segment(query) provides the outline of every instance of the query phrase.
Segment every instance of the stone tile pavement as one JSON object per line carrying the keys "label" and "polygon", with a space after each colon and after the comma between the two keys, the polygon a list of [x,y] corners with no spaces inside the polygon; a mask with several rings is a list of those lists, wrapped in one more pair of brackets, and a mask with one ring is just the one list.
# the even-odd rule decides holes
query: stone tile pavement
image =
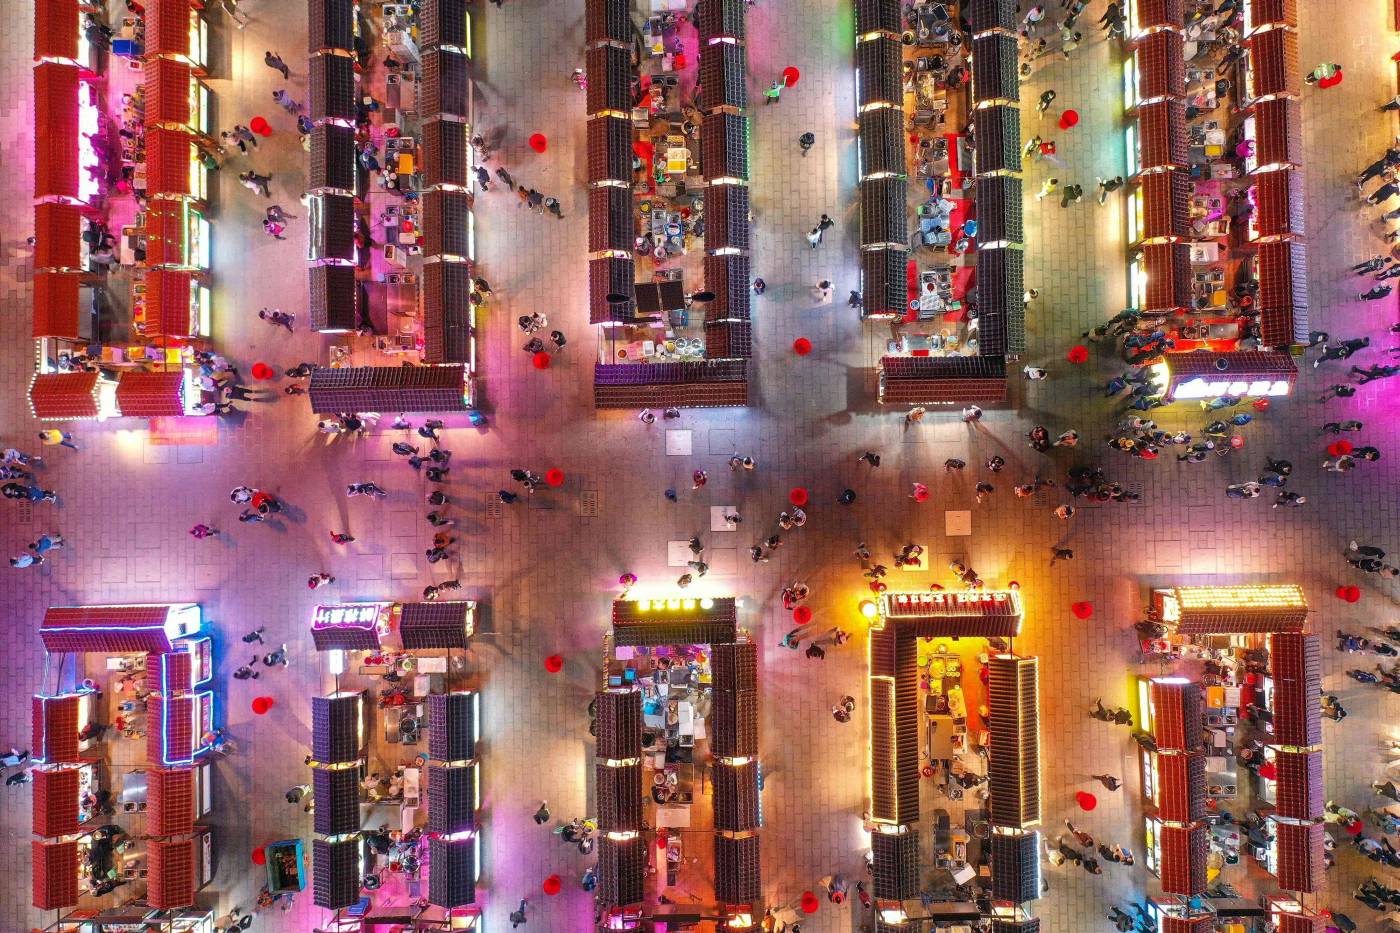
{"label": "stone tile pavement", "polygon": [[[1127,786],[1095,812],[1089,830],[1140,846],[1131,742],[1083,715],[1094,698],[1126,703],[1135,657],[1131,629],[1149,582],[1290,579],[1307,586],[1320,630],[1393,622],[1396,588],[1349,576],[1338,555],[1350,536],[1400,548],[1395,475],[1397,428],[1381,383],[1327,414],[1356,413],[1388,459],[1344,477],[1320,474],[1322,409],[1308,400],[1334,373],[1304,373],[1302,391],[1251,426],[1244,455],[1196,468],[1115,458],[1096,445],[1117,414],[1096,396],[1107,361],[1076,370],[1061,360],[1076,336],[1125,301],[1122,207],[1028,202],[1028,280],[1042,291],[1030,314],[1028,360],[1051,369],[1050,381],[1013,388],[1014,404],[972,430],[944,411],[911,428],[873,403],[873,338],[846,308],[813,302],[809,287],[831,277],[838,296],[856,285],[851,13],[846,0],[760,0],[750,14],[751,99],[789,63],[804,78],[775,106],[753,108],[754,269],[770,286],[756,304],[756,406],[743,411],[687,412],[679,426],[693,432],[691,456],[667,456],[663,425],[591,410],[591,328],[586,324],[583,104],[568,75],[581,61],[583,3],[515,0],[480,10],[481,124],[516,178],[562,200],[566,220],[534,216],[494,190],[477,201],[481,269],[499,295],[482,319],[482,392],[491,428],[448,432],[463,549],[458,566],[423,563],[422,483],[387,455],[388,434],[354,444],[324,442],[303,402],[283,399],[221,426],[217,448],[154,447],[140,423],[77,424],[80,450],[51,452],[45,478],[63,500],[25,523],[7,510],[0,541],[13,554],[41,531],[62,531],[70,546],[37,573],[14,572],[0,590],[0,613],[14,634],[0,672],[12,689],[0,708],[0,740],[23,742],[41,654],[33,630],[48,604],[198,599],[227,643],[257,624],[292,647],[292,667],[256,684],[279,701],[274,716],[252,717],[249,684],[228,678],[240,655],[227,649],[218,675],[228,729],[245,751],[217,768],[219,871],[212,893],[223,909],[255,893],[246,858],[251,846],[311,829],[279,796],[302,778],[309,694],[325,688],[304,629],[314,599],[302,580],[322,568],[338,575],[333,596],[408,599],[427,582],[456,575],[485,606],[485,628],[471,659],[484,687],[486,861],[482,888],[489,930],[501,930],[516,899],[531,897],[531,929],[586,931],[591,902],[574,884],[555,900],[537,894],[545,875],[578,876],[585,865],[528,820],[541,798],[563,819],[590,807],[592,747],[585,712],[617,574],[637,572],[641,591],[669,591],[666,542],[708,529],[710,505],[736,504],[745,519],[739,534],[702,534],[711,548],[738,547],[733,574],[716,570],[692,591],[740,596],[743,622],[763,646],[764,878],[769,901],[785,904],[832,870],[859,875],[866,778],[864,717],[839,726],[830,705],[848,691],[865,704],[862,638],[817,663],[776,647],[786,628],[778,590],[796,578],[812,585],[817,627],[854,626],[861,584],[851,552],[859,540],[884,553],[911,539],[929,543],[931,567],[966,557],[993,586],[1019,580],[1029,615],[1020,650],[1041,655],[1046,806],[1053,828],[1092,772],[1124,774]],[[245,164],[273,173],[276,200],[295,204],[304,163],[288,120],[266,107],[276,77],[259,58],[271,46],[291,63],[294,95],[305,93],[301,9],[244,0],[255,22],[241,33],[214,14],[216,116],[223,127],[264,112],[279,132],[252,157],[231,160],[218,181],[215,239],[215,332],[219,346],[246,369],[256,359],[279,367],[326,358],[326,340],[303,332],[286,340],[254,317],[264,304],[305,313],[304,218],[277,244],[255,230],[262,204],[232,178]],[[1395,131],[1390,116],[1360,115],[1393,92],[1393,27],[1380,0],[1355,0],[1339,20],[1332,4],[1304,0],[1303,61],[1341,60],[1349,77],[1339,88],[1305,96],[1312,276],[1316,322],[1339,333],[1377,332],[1395,317],[1394,303],[1355,308],[1342,267],[1376,250],[1346,181]],[[1052,85],[1083,120],[1058,141],[1070,175],[1090,190],[1095,176],[1122,172],[1119,49],[1097,40],[1038,69],[1025,96]],[[1380,768],[1375,743],[1397,721],[1395,702],[1343,680],[1343,657],[1328,652],[1325,684],[1352,710],[1345,724],[1327,724],[1329,795],[1359,808]],[[23,220],[0,236],[0,319],[14,339],[0,343],[0,440],[22,446],[36,428],[27,411],[29,280]],[[1119,480],[1144,484],[1141,506],[1083,509],[1068,526],[1009,494],[1012,483],[1097,458]],[[1049,869],[1050,893],[1034,907],[1051,931],[1106,931],[1105,906],[1154,887],[1143,867],[1091,876]],[[1223,499],[1223,484],[1252,477],[1266,454],[1291,456],[1310,507],[1286,512]],[[0,35],[0,73],[9,126],[30,127],[28,4],[16,22]],[[746,562],[743,549],[766,534],[794,484],[812,489],[811,520],[765,566]],[[515,466],[565,469],[566,487],[491,517],[483,503]],[[511,321],[541,309],[574,340],[552,369],[533,371]],[[239,527],[224,492],[243,481],[278,492],[292,507],[281,526]],[[999,451],[1011,462],[986,506],[972,504],[972,478],[949,480],[940,468],[947,456],[977,464]],[[1020,438],[1033,423],[1083,432],[1081,451],[1044,463]],[[0,930],[32,924],[24,859],[0,899]],[[11,851],[29,839],[28,788],[8,789],[0,830]],[[1345,890],[1371,866],[1345,851],[1325,903],[1346,904]],[[809,933],[856,930],[857,910],[825,908],[803,927]],[[259,928],[305,931],[321,918],[309,898]],[[342,498],[342,484],[373,479],[392,493],[380,504]],[[7,165],[29,167],[33,149],[22,131],[0,141]],[[973,537],[944,537],[944,509],[972,509]],[[801,236],[825,210],[839,225],[814,252]],[[0,177],[9,204],[28,201],[28,169]],[[198,520],[229,529],[226,537],[195,543],[184,532]],[[734,450],[757,457],[756,473],[730,475],[724,462]],[[1363,586],[1363,601],[1346,607],[1328,594],[1341,581]],[[935,498],[917,507],[905,496],[912,480],[930,484]],[[546,678],[540,661],[554,651],[568,658],[563,675]],[[710,484],[691,494],[684,481],[697,466],[711,470]],[[1049,567],[1050,547],[1066,540],[1077,559]],[[523,143],[535,130],[549,134],[549,152],[535,156]],[[798,334],[812,338],[816,352],[801,360],[787,349]],[[345,552],[328,542],[328,530],[349,530],[359,539]],[[1095,617],[1079,622],[1067,610],[1079,598],[1095,602]],[[1200,428],[1198,413],[1167,413],[1164,425]],[[819,145],[800,160],[795,139],[810,129]],[[877,472],[855,461],[868,448],[885,454]],[[597,494],[598,516],[581,515],[583,493]],[[849,509],[834,502],[846,484],[860,493]],[[917,584],[952,581],[936,573],[910,577]],[[682,487],[679,504],[662,498],[665,486]]]}

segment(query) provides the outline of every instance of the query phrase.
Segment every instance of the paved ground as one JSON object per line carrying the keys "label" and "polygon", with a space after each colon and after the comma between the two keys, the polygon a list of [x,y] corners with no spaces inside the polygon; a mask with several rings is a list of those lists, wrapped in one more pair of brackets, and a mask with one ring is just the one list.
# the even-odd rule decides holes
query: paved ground
{"label": "paved ground", "polygon": [[[309,694],[318,689],[307,634],[309,572],[331,570],[340,598],[409,598],[429,580],[458,575],[488,610],[473,661],[485,687],[486,929],[502,930],[506,911],[550,873],[581,873],[580,857],[550,844],[528,818],[542,797],[565,818],[589,807],[592,748],[584,716],[616,574],[630,569],[660,592],[671,585],[664,544],[707,528],[710,504],[738,505],[744,533],[706,535],[711,548],[736,547],[732,572],[720,558],[695,592],[740,595],[744,622],[764,647],[765,885],[772,903],[788,902],[833,869],[855,875],[863,848],[864,726],[833,722],[830,705],[847,691],[864,701],[861,639],[817,663],[776,647],[785,627],[777,591],[796,577],[812,584],[818,625],[852,624],[861,583],[850,552],[861,539],[883,552],[911,539],[928,543],[933,568],[966,556],[993,586],[1019,579],[1029,616],[1021,650],[1042,655],[1046,808],[1054,826],[1093,772],[1128,776],[1086,828],[1140,846],[1135,770],[1127,737],[1083,715],[1093,697],[1126,702],[1134,648],[1130,627],[1149,583],[1278,579],[1306,585],[1322,630],[1393,622],[1396,590],[1350,576],[1338,555],[1350,536],[1400,549],[1396,475],[1400,434],[1381,383],[1326,411],[1360,417],[1388,460],[1345,477],[1320,473],[1322,408],[1309,401],[1334,373],[1304,374],[1300,391],[1250,428],[1245,454],[1195,468],[1114,458],[1093,443],[1115,417],[1094,390],[1099,364],[1074,370],[1061,360],[1076,334],[1120,308],[1125,298],[1121,208],[1028,203],[1028,278],[1042,290],[1029,322],[1030,359],[1053,373],[973,431],[945,412],[912,429],[872,403],[870,336],[846,309],[812,303],[810,285],[830,276],[839,295],[856,284],[851,11],[846,0],[760,0],[751,15],[752,99],[788,63],[803,69],[802,84],[753,116],[755,271],[770,283],[756,309],[755,407],[684,415],[694,454],[668,458],[662,426],[592,411],[584,282],[583,104],[568,75],[581,60],[582,3],[516,0],[482,11],[482,126],[504,133],[499,156],[519,179],[563,200],[565,221],[531,216],[494,191],[478,201],[481,267],[500,297],[483,319],[482,389],[491,429],[450,432],[464,543],[460,568],[424,564],[420,482],[386,453],[392,437],[326,445],[302,400],[283,400],[222,426],[218,448],[153,447],[139,424],[78,425],[79,451],[54,454],[44,480],[62,493],[62,505],[0,524],[0,545],[15,554],[40,531],[62,531],[70,546],[39,572],[14,572],[0,592],[0,611],[13,634],[0,674],[13,689],[0,705],[0,736],[22,743],[41,653],[33,631],[46,605],[196,599],[227,636],[258,624],[293,646],[293,666],[257,684],[280,703],[272,716],[253,718],[248,684],[219,675],[228,727],[245,754],[218,767],[219,905],[249,902],[248,849],[311,827],[280,800],[281,790],[302,780]],[[1381,0],[1336,5],[1308,0],[1303,6],[1303,62],[1342,61],[1348,80],[1304,99],[1314,323],[1339,334],[1376,333],[1396,318],[1393,300],[1358,308],[1342,267],[1375,251],[1347,179],[1388,141],[1395,124],[1369,110],[1394,91],[1392,22]],[[215,233],[215,333],[220,348],[243,365],[325,359],[325,339],[304,333],[285,340],[254,316],[266,304],[304,310],[304,221],[294,222],[289,243],[274,243],[253,228],[262,205],[236,184],[237,159],[220,176]],[[1036,73],[1027,98],[1052,85],[1083,121],[1058,141],[1069,175],[1090,191],[1095,176],[1122,172],[1118,49],[1097,41]],[[264,48],[281,50],[304,94],[304,17],[268,0],[245,0],[255,22],[238,33],[216,16],[213,90],[222,127],[266,112],[275,74],[260,63]],[[1395,704],[1342,678],[1343,658],[1328,651],[1325,683],[1352,711],[1344,725],[1326,724],[1328,796],[1361,809],[1381,768],[1376,742],[1398,720]],[[0,344],[0,440],[21,444],[36,428],[27,411],[29,279],[22,220],[4,235],[0,303],[11,340]],[[1083,509],[1068,525],[1008,494],[1011,483],[1097,456],[1119,480],[1144,484],[1140,506]],[[1098,876],[1050,869],[1051,892],[1034,907],[1051,931],[1106,930],[1105,905],[1154,888],[1144,868]],[[1310,506],[1294,512],[1223,499],[1224,483],[1253,477],[1267,453],[1292,457]],[[30,127],[28,4],[0,39],[6,124]],[[566,469],[570,481],[542,507],[516,506],[491,519],[483,505],[513,466]],[[813,489],[812,520],[765,566],[743,556],[799,483]],[[578,348],[545,373],[532,370],[511,320],[544,308]],[[295,205],[304,159],[286,120],[273,119],[279,131],[248,163],[273,175],[276,200]],[[277,491],[293,508],[282,527],[237,527],[225,491],[244,482]],[[532,897],[531,930],[585,931],[591,915],[587,896],[570,884],[561,898]],[[987,506],[972,506],[969,480],[945,480],[940,463],[952,455],[976,464],[999,450],[1012,462]],[[0,194],[14,206],[28,202],[31,143],[21,131],[0,142]],[[1081,455],[1042,462],[1020,439],[1032,423],[1084,433]],[[32,924],[26,861],[20,859],[0,904],[0,929]],[[17,789],[0,815],[9,852],[29,837],[29,788]],[[1343,851],[1328,902],[1346,908],[1345,890],[1372,866]],[[803,928],[810,933],[855,929],[860,917],[827,907]],[[342,498],[343,482],[372,479],[392,491],[381,504]],[[974,509],[972,538],[944,537],[943,509]],[[661,495],[701,466],[713,480],[673,505]],[[814,252],[801,236],[824,210],[840,224]],[[307,930],[317,918],[306,897],[292,918],[260,928]],[[184,531],[198,520],[233,529],[217,541],[193,542]],[[757,457],[758,472],[731,477],[723,462],[735,450]],[[1328,595],[1342,581],[1363,586],[1363,601],[1348,607]],[[917,507],[905,496],[912,480],[930,483],[936,497]],[[556,651],[569,659],[563,676],[544,676],[540,659]],[[1049,567],[1050,547],[1068,539],[1078,559]],[[536,130],[550,134],[548,155],[529,153],[524,139]],[[864,449],[882,450],[885,464],[873,473],[854,459]],[[1067,608],[1081,598],[1096,603],[1093,620],[1076,621]],[[330,528],[358,536],[347,553],[326,540]],[[799,162],[796,137],[810,129],[819,146]],[[598,518],[579,515],[582,492],[599,494]],[[817,346],[805,360],[785,349],[801,334]],[[833,501],[848,483],[861,495],[850,509]],[[1198,412],[1159,419],[1199,429]]]}

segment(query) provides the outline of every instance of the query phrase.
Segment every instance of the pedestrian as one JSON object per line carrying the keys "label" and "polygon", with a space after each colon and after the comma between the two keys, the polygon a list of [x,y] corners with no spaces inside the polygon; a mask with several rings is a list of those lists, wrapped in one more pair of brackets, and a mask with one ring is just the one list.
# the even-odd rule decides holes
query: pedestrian
{"label": "pedestrian", "polygon": [[974,405],[970,405],[962,408],[961,419],[964,423],[974,423],[980,421],[983,416],[983,410],[978,406]]}
{"label": "pedestrian", "polygon": [[798,142],[803,158],[815,143],[816,136],[810,132],[805,132],[798,138]]}
{"label": "pedestrian", "polygon": [[1098,192],[1098,202],[1101,206],[1106,203],[1108,195],[1122,187],[1124,180],[1122,176],[1118,176],[1114,178],[1106,180],[1102,178],[1097,178]]}
{"label": "pedestrian", "polygon": [[308,577],[308,588],[313,589],[317,589],[335,582],[335,577],[325,572],[319,572]]}
{"label": "pedestrian", "polygon": [[755,278],[752,285],[752,289],[756,295],[762,295],[766,289],[766,283],[764,279],[760,278]]}
{"label": "pedestrian", "polygon": [[785,85],[783,80],[779,79],[772,82],[771,86],[764,91],[765,101],[765,106],[774,103],[780,102],[780,94]]}
{"label": "pedestrian", "polygon": [[290,70],[280,56],[270,51],[265,51],[264,61],[267,66],[282,73],[284,80],[289,80],[290,76]]}
{"label": "pedestrian", "polygon": [[907,424],[915,424],[921,422],[927,412],[926,406],[916,406],[906,413],[905,420]]}
{"label": "pedestrian", "polygon": [[1072,184],[1065,187],[1062,193],[1061,208],[1067,208],[1071,203],[1075,203],[1081,199],[1083,195],[1082,185]]}
{"label": "pedestrian", "polygon": [[809,659],[824,660],[825,652],[820,645],[814,641],[809,644],[804,653]]}
{"label": "pedestrian", "polygon": [[[523,898],[516,909],[509,914],[509,919],[513,929],[527,922],[526,913],[527,901]],[[498,4],[501,0],[495,0]]]}
{"label": "pedestrian", "polygon": [[1044,369],[1027,365],[1023,367],[1023,378],[1029,381],[1040,381],[1048,378],[1048,372]]}
{"label": "pedestrian", "polygon": [[1040,95],[1037,107],[1037,115],[1042,118],[1057,96],[1057,92],[1053,89],[1048,89]]}
{"label": "pedestrian", "polygon": [[879,468],[881,461],[880,455],[874,452],[866,451],[858,458],[858,461],[868,463],[873,468]]}
{"label": "pedestrian", "polygon": [[1098,781],[1111,792],[1119,790],[1121,786],[1121,781],[1114,776],[1106,774],[1100,775],[1096,774],[1091,776]]}
{"label": "pedestrian", "polygon": [[351,543],[355,540],[354,536],[346,532],[329,532],[330,538],[335,544],[344,545]]}
{"label": "pedestrian", "polygon": [[1069,548],[1054,547],[1051,565],[1060,560],[1071,560],[1075,557],[1073,550]]}
{"label": "pedestrian", "polygon": [[701,469],[697,469],[692,473],[693,486],[693,490],[699,489],[705,485],[708,479],[708,475],[706,471]]}
{"label": "pedestrian", "polygon": [[270,175],[260,175],[251,171],[241,173],[238,177],[241,184],[248,189],[259,193],[264,197],[270,197]]}
{"label": "pedestrian", "polygon": [[76,450],[79,446],[74,442],[72,434],[56,429],[46,429],[38,432],[38,439],[46,446],[61,446]]}

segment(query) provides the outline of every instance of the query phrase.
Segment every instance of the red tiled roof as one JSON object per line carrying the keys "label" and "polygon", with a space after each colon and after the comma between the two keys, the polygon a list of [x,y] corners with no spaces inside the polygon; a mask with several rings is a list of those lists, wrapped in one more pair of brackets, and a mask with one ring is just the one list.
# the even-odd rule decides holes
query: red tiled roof
{"label": "red tiled roof", "polygon": [[79,195],[78,172],[78,147],[79,139],[78,116],[79,70],[76,65],[45,62],[34,67],[35,126],[34,131],[35,176],[34,198],[61,196],[76,199]]}
{"label": "red tiled roof", "polygon": [[1161,846],[1161,884],[1163,892],[1190,896],[1199,895],[1205,891],[1208,846],[1207,831],[1203,825],[1196,824],[1186,828],[1165,826],[1160,828]]}
{"label": "red tiled roof", "polygon": [[191,839],[177,840],[152,840],[147,843],[148,869],[147,901],[150,907],[161,910],[191,906],[194,902],[195,882],[195,842]]}
{"label": "red tiled roof", "polygon": [[75,693],[56,697],[33,696],[31,707],[32,740],[31,747],[33,760],[54,763],[75,762],[79,760],[78,722],[80,698]]}
{"label": "red tiled roof", "polygon": [[33,5],[35,18],[34,39],[34,61],[46,58],[76,59],[78,52],[78,42],[80,19],[77,0],[46,0]]}
{"label": "red tiled roof", "polygon": [[1255,199],[1256,203],[1255,224],[1259,237],[1300,236],[1304,234],[1304,180],[1301,172],[1293,169],[1282,169],[1256,175]]}
{"label": "red tiled roof", "polygon": [[145,279],[146,287],[145,310],[145,333],[152,337],[188,337],[193,335],[195,328],[191,307],[192,273],[188,271],[157,269],[147,271]]}
{"label": "red tiled roof", "polygon": [[124,372],[119,379],[116,390],[117,407],[121,414],[128,417],[148,417],[179,416],[184,414],[184,403],[183,398],[184,376],[181,371],[169,372]]}
{"label": "red tiled roof", "polygon": [[147,203],[145,218],[145,228],[147,244],[146,262],[148,266],[179,266],[183,264],[187,231],[184,204],[182,200],[163,198],[150,198]]}
{"label": "red tiled roof", "polygon": [[1248,18],[1247,28],[1252,31],[1268,25],[1278,25],[1296,28],[1298,24],[1297,4],[1296,0],[1255,0],[1247,6]]}
{"label": "red tiled roof", "polygon": [[147,757],[155,763],[192,761],[195,750],[195,720],[199,705],[199,695],[191,694],[172,696],[153,694],[147,698]]}
{"label": "red tiled roof", "polygon": [[145,104],[144,117],[147,128],[165,125],[187,126],[191,120],[190,99],[191,66],[187,63],[167,58],[156,58],[147,61],[144,70]]}
{"label": "red tiled roof", "polygon": [[190,171],[190,151],[191,135],[184,131],[155,128],[147,130],[145,138],[146,167],[147,173],[146,188],[148,195],[187,195],[191,194]]}
{"label": "red tiled roof", "polygon": [[33,787],[33,819],[32,828],[35,835],[47,837],[59,837],[77,832],[79,828],[79,769],[75,767],[62,767],[51,769],[36,769],[31,772]]}
{"label": "red tiled roof", "polygon": [[1185,72],[1183,56],[1183,38],[1180,32],[1172,30],[1163,30],[1151,34],[1138,45],[1134,52],[1138,68],[1138,91],[1142,100],[1171,96],[1179,97],[1185,95]]}
{"label": "red tiled roof", "polygon": [[1162,754],[1157,757],[1159,780],[1157,801],[1159,815],[1162,820],[1178,823],[1187,823],[1204,817],[1206,808],[1205,759],[1203,751],[1189,754]]}
{"label": "red tiled roof", "polygon": [[1252,36],[1248,41],[1250,52],[1250,62],[1254,83],[1253,89],[1256,97],[1270,96],[1278,94],[1295,95],[1299,94],[1299,54],[1297,33],[1289,29],[1272,29]]}
{"label": "red tiled roof", "polygon": [[167,652],[173,649],[163,627],[170,607],[163,605],[134,605],[126,606],[53,607],[47,610],[40,626],[40,635],[46,650],[50,652],[74,652],[105,651],[117,653]]}
{"label": "red tiled roof", "polygon": [[1147,278],[1147,294],[1144,311],[1164,311],[1188,306],[1190,299],[1190,272],[1189,247],[1185,244],[1170,243],[1166,244],[1149,244],[1143,247],[1143,265]]}
{"label": "red tiled roof", "polygon": [[35,235],[36,239],[33,265],[36,270],[49,269],[78,269],[80,260],[81,230],[82,211],[77,205],[64,202],[45,202],[35,205]]}
{"label": "red tiled roof", "polygon": [[171,836],[188,835],[194,831],[195,793],[194,773],[192,768],[176,768],[172,769],[155,769],[147,771],[147,789],[146,834],[153,836]]}
{"label": "red tiled roof", "polygon": [[1143,228],[1140,235],[1143,240],[1184,237],[1189,235],[1188,224],[1190,183],[1185,170],[1169,169],[1141,176]]}
{"label": "red tiled roof", "polygon": [[193,685],[192,675],[193,657],[189,651],[172,651],[168,652],[148,654],[146,661],[146,686],[151,692],[171,695],[189,692]]}
{"label": "red tiled roof", "polygon": [[1300,102],[1291,98],[1275,98],[1258,102],[1254,107],[1254,132],[1255,154],[1258,165],[1285,164],[1297,165],[1302,163],[1303,158],[1301,134]]}
{"label": "red tiled roof", "polygon": [[171,55],[186,56],[190,55],[190,0],[149,0],[145,6],[145,52],[147,56]]}
{"label": "red tiled roof", "polygon": [[1313,893],[1319,888],[1324,864],[1324,823],[1297,824],[1275,821],[1273,825],[1276,835],[1277,857],[1277,878],[1280,887],[1287,891]]}
{"label": "red tiled roof", "polygon": [[47,842],[32,840],[31,845],[32,889],[32,905],[38,910],[56,910],[77,905],[79,865],[76,841],[60,842]]}
{"label": "red tiled roof", "polygon": [[1321,751],[1291,751],[1277,750],[1275,756],[1277,775],[1277,815],[1291,819],[1314,820],[1323,818],[1325,795],[1322,755]]}
{"label": "red tiled roof", "polygon": [[1140,157],[1141,166],[1144,170],[1169,166],[1183,167],[1187,160],[1187,142],[1184,103],[1176,99],[1167,99],[1142,105],[1138,110]]}
{"label": "red tiled roof", "polygon": [[1138,24],[1141,29],[1148,29],[1165,26],[1181,29],[1184,25],[1184,7],[1183,0],[1129,0],[1136,3]]}
{"label": "red tiled roof", "polygon": [[75,340],[79,338],[78,316],[80,275],[76,272],[61,272],[41,271],[35,273],[33,281],[34,294],[32,332],[34,338],[48,337]]}
{"label": "red tiled roof", "polygon": [[1310,915],[1287,913],[1277,915],[1277,933],[1323,933],[1326,928],[1323,917],[1309,914]]}
{"label": "red tiled roof", "polygon": [[98,413],[97,392],[98,372],[73,372],[69,373],[48,373],[36,374],[31,382],[29,392],[30,404],[35,416],[42,420],[60,420],[96,417]]}
{"label": "red tiled roof", "polygon": [[1258,252],[1258,270],[1259,292],[1257,305],[1260,310],[1261,344],[1273,347],[1305,342],[1308,338],[1308,312],[1309,304],[1305,243],[1297,239],[1261,243]]}

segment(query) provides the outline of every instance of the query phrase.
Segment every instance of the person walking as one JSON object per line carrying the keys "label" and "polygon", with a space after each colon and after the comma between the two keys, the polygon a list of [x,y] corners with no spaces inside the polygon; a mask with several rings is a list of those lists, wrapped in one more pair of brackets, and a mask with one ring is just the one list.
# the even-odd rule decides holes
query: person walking
{"label": "person walking", "polygon": [[1090,776],[1099,781],[1103,786],[1111,792],[1119,790],[1121,786],[1121,781],[1114,776],[1107,774],[1096,774]]}
{"label": "person walking", "polygon": [[280,56],[269,50],[265,52],[264,61],[267,66],[281,73],[286,81],[290,79],[290,72],[289,68]]}
{"label": "person walking", "polygon": [[270,175],[260,175],[252,171],[242,172],[238,177],[241,184],[248,189],[259,193],[264,197],[270,197]]}
{"label": "person walking", "polygon": [[1037,105],[1037,113],[1038,117],[1042,117],[1057,97],[1057,92],[1053,89],[1048,89],[1040,95]]}
{"label": "person walking", "polygon": [[798,142],[801,152],[803,158],[813,146],[816,140],[815,134],[809,132],[805,132],[798,138]]}
{"label": "person walking", "polygon": [[79,448],[74,441],[72,434],[56,429],[46,429],[38,432],[37,436],[44,446],[61,446],[76,450]]}
{"label": "person walking", "polygon": [[1117,190],[1122,187],[1124,180],[1122,176],[1118,176],[1114,178],[1106,180],[1102,178],[1097,178],[1098,192],[1098,202],[1101,206],[1105,204],[1109,194]]}
{"label": "person walking", "polygon": [[189,534],[193,537],[198,540],[217,535],[218,531],[206,524],[198,523],[189,529]]}

